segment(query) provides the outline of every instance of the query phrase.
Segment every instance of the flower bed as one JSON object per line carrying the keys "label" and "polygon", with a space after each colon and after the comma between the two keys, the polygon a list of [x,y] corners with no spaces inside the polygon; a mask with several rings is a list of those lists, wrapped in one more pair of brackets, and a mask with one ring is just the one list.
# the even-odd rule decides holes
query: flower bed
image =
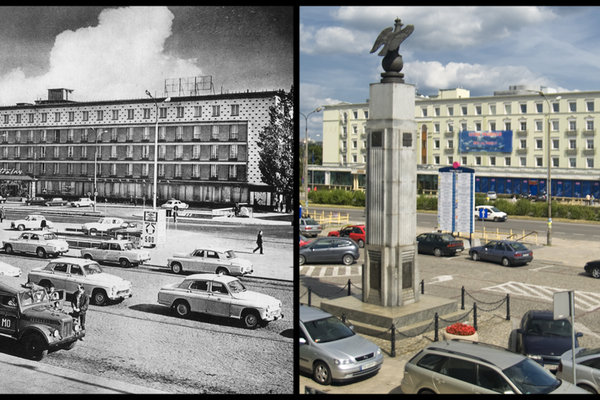
{"label": "flower bed", "polygon": [[470,325],[461,323],[456,323],[445,328],[442,333],[445,340],[457,339],[461,339],[473,341],[478,342],[478,335],[474,327]]}

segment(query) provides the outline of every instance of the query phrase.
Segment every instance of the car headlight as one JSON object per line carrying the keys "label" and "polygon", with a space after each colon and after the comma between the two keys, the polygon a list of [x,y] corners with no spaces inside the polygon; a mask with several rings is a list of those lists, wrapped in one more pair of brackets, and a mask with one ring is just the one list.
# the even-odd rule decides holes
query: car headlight
{"label": "car headlight", "polygon": [[114,286],[111,288],[111,292],[113,295],[116,294],[117,290],[117,288],[118,287]]}
{"label": "car headlight", "polygon": [[59,332],[60,331],[56,329],[51,333],[53,337],[58,338],[60,334]]}
{"label": "car headlight", "polygon": [[381,354],[381,350],[379,347],[376,352],[376,355],[380,355]]}
{"label": "car headlight", "polygon": [[350,359],[334,359],[334,364],[339,365],[347,365],[352,363],[352,360]]}
{"label": "car headlight", "polygon": [[540,361],[542,360],[542,356],[538,355],[527,354],[527,357],[536,361]]}

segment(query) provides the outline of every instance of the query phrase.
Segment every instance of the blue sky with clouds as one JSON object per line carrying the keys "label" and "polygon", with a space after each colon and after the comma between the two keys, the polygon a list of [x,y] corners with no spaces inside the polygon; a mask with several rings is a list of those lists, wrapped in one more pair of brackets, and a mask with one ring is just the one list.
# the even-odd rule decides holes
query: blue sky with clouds
{"label": "blue sky with clouds", "polygon": [[[600,7],[384,7],[354,7],[300,7],[300,111],[306,115],[319,106],[344,102],[354,103],[365,102],[369,95],[369,84],[379,81],[382,70],[380,57],[369,52],[378,35],[384,28],[391,27],[398,16],[404,24],[413,24],[416,30],[399,46],[404,62],[405,82],[416,86],[418,92],[425,95],[435,95],[439,89],[462,87],[471,91],[471,96],[492,95],[495,90],[507,90],[509,85],[528,85],[543,86],[560,91],[581,91],[600,90]],[[321,140],[322,115],[314,112],[309,119],[309,137]],[[300,118],[301,132],[304,133],[304,118]]]}

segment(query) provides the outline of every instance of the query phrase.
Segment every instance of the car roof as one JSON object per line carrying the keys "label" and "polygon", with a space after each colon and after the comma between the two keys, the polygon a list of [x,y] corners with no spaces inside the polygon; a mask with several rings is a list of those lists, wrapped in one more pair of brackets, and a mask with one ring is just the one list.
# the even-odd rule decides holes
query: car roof
{"label": "car roof", "polygon": [[131,240],[123,239],[117,239],[111,238],[109,239],[105,239],[101,240],[101,243],[132,243],[132,241]]}
{"label": "car roof", "polygon": [[44,234],[55,233],[53,234],[57,233],[51,230],[43,230],[37,229],[35,230],[30,230],[26,232],[22,232],[22,234],[27,233],[32,234]]}
{"label": "car roof", "polygon": [[332,316],[332,314],[326,312],[318,308],[304,305],[300,305],[300,314],[299,318],[301,322],[308,322],[322,319],[327,318]]}
{"label": "car roof", "polygon": [[97,261],[80,258],[70,257],[60,257],[55,259],[50,261],[50,262],[61,263],[67,263],[81,265],[98,264]]}
{"label": "car roof", "polygon": [[554,319],[554,315],[553,311],[547,310],[530,310],[527,312],[531,318],[545,320],[552,320]]}
{"label": "car roof", "polygon": [[435,350],[440,352],[475,358],[480,361],[495,365],[501,369],[507,369],[527,358],[523,355],[518,353],[514,353],[498,346],[478,342],[474,342],[463,340],[451,340],[447,341],[435,342],[427,346],[426,350]]}
{"label": "car roof", "polygon": [[228,248],[224,248],[213,247],[209,248],[197,248],[192,251],[193,252],[200,250],[210,251],[214,251],[220,253],[224,253],[228,251],[232,251],[232,249]]}
{"label": "car roof", "polygon": [[196,279],[216,281],[226,283],[238,280],[237,278],[229,275],[219,274],[198,273],[200,274],[193,274],[188,276],[183,280],[194,280]]}
{"label": "car roof", "polygon": [[20,282],[18,278],[7,276],[2,275],[0,278],[0,291],[9,293],[14,294],[27,291],[31,288],[42,288],[38,285],[33,283],[26,283]]}

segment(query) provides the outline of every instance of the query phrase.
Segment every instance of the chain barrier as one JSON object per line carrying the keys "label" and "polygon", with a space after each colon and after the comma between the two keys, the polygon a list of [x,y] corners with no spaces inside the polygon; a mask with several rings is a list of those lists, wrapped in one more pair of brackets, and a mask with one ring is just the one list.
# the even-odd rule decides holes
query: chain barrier
{"label": "chain barrier", "polygon": [[438,319],[441,321],[449,323],[455,323],[460,321],[471,314],[472,311],[473,313],[473,308],[468,311],[462,316],[456,319],[452,320],[445,319],[438,316]]}
{"label": "chain barrier", "polygon": [[309,292],[308,289],[307,291],[300,295],[300,299],[301,299],[306,296]]}
{"label": "chain barrier", "polygon": [[497,306],[490,309],[486,309],[484,308],[478,307],[478,311],[479,310],[487,312],[491,312],[496,310],[500,308],[507,300],[506,298],[502,300]]}
{"label": "chain barrier", "polygon": [[499,302],[502,303],[506,300],[505,298],[503,299],[492,302],[485,302],[478,299],[477,299],[464,289],[464,285],[463,287],[464,293],[470,297],[478,303],[489,304],[494,304]]}

